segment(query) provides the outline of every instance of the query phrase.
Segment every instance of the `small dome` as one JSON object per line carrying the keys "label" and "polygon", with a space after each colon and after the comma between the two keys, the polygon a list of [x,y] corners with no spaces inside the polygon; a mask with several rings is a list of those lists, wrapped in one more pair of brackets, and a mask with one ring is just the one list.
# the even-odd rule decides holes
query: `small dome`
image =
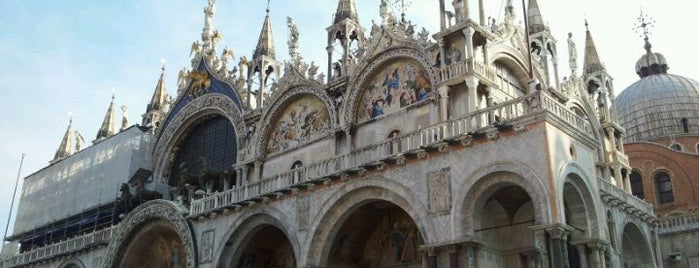
{"label": "small dome", "polygon": [[657,74],[666,74],[669,68],[667,62],[665,58],[662,54],[648,51],[650,52],[644,55],[637,61],[635,69],[637,74],[642,78],[652,75]]}
{"label": "small dome", "polygon": [[[624,90],[616,99],[616,110],[620,124],[627,130],[627,142],[650,141],[669,136],[690,133],[695,134],[699,133],[699,83],[693,79],[665,73],[652,74],[645,76]],[[660,66],[664,59],[660,54],[655,53],[656,61],[656,66]],[[649,68],[646,64],[640,68]]]}

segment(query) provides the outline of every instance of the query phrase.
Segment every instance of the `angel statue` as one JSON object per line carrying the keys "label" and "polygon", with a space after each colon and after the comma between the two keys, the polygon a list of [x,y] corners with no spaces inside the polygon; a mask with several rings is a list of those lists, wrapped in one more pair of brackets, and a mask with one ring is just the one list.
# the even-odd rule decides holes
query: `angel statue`
{"label": "angel statue", "polygon": [[201,45],[198,40],[192,43],[190,53],[190,58],[193,54],[197,54],[199,53],[201,49]]}
{"label": "angel statue", "polygon": [[226,46],[223,50],[221,57],[221,61],[222,63],[221,68],[227,68],[228,66],[228,59],[234,59],[235,57],[234,53],[232,49],[230,49]]}
{"label": "angel statue", "polygon": [[223,39],[223,37],[218,30],[215,30],[213,34],[211,42],[212,42],[212,48],[216,48],[217,42]]}

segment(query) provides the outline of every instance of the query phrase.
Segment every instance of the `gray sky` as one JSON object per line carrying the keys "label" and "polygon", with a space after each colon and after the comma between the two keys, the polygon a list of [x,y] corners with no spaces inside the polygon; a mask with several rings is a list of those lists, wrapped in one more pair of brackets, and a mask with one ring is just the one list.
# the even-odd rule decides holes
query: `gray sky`
{"label": "gray sky", "polygon": [[[69,112],[74,113],[74,126],[88,142],[95,138],[114,89],[118,106],[126,105],[131,123],[139,123],[160,73],[161,58],[166,61],[167,90],[174,96],[177,71],[189,66],[189,49],[192,41],[200,39],[205,1],[157,0],[91,1],[87,0],[59,1],[26,0],[22,1],[1,1],[0,11],[0,130],[0,180],[5,187],[0,188],[0,226],[4,228],[21,153],[27,153],[22,178],[46,166],[53,156],[67,125]],[[663,53],[668,60],[671,73],[697,78],[692,63],[698,59],[693,49],[698,38],[690,29],[697,24],[693,22],[699,3],[687,0],[630,0],[607,1],[600,0],[568,1],[539,0],[542,14],[558,40],[560,76],[568,76],[567,32],[572,32],[577,43],[580,66],[583,58],[585,33],[584,18],[588,19],[599,53],[609,72],[615,78],[614,85],[616,94],[638,79],[634,71],[635,62],[643,53],[643,41],[632,29],[642,7],[656,22],[651,39],[654,51]],[[287,59],[286,34],[286,15],[296,20],[300,30],[301,55],[308,61],[314,61],[326,71],[326,29],[329,25],[338,1],[272,0],[271,11],[278,58]],[[266,1],[234,1],[218,0],[214,25],[224,36],[221,46],[227,45],[235,51],[237,57],[252,54],[263,21]],[[435,0],[413,0],[406,13],[408,19],[434,33],[438,28],[438,6]],[[364,28],[369,31],[372,20],[379,21],[378,10],[379,0],[356,0]],[[487,15],[501,19],[503,0],[486,1]],[[520,2],[515,0],[518,20],[522,20]],[[471,1],[474,9],[477,1]]]}

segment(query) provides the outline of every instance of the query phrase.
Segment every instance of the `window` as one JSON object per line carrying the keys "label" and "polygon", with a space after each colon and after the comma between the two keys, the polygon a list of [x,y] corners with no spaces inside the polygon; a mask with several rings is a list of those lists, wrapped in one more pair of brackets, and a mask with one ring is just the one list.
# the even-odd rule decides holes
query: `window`
{"label": "window", "polygon": [[674,143],[676,144],[672,144],[670,147],[672,150],[677,151],[682,151],[682,146],[680,144]]}
{"label": "window", "polygon": [[[178,185],[179,181],[181,175],[188,177],[199,176],[204,169],[211,171],[230,171],[232,166],[235,162],[237,145],[235,131],[232,124],[225,117],[219,116],[215,116],[197,125],[190,127],[190,133],[178,145],[179,148],[172,167],[169,185]],[[186,171],[187,174],[181,174]]]}
{"label": "window", "polygon": [[389,153],[388,151],[389,155],[392,155],[396,153],[400,153],[402,148],[401,147],[401,141],[399,138],[401,134],[401,130],[394,130],[389,134],[388,138],[391,139],[389,149],[388,147]]}
{"label": "window", "polygon": [[291,165],[293,183],[295,184],[300,182],[303,177],[303,170],[299,169],[303,167],[303,163],[300,161],[296,161]]}
{"label": "window", "polygon": [[670,177],[667,172],[660,172],[655,176],[655,180],[658,193],[658,202],[661,204],[674,202],[673,188]]}
{"label": "window", "polygon": [[680,120],[682,125],[683,131],[685,133],[689,133],[688,119],[687,118],[683,118]]}
{"label": "window", "polygon": [[635,196],[641,199],[644,199],[644,192],[641,174],[636,171],[632,171],[630,175],[630,182],[632,193]]}

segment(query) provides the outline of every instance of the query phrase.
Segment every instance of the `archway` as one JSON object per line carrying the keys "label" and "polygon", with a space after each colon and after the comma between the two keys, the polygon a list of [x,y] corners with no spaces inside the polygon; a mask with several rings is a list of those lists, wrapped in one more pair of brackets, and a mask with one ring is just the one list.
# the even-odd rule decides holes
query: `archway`
{"label": "archway", "polygon": [[242,248],[238,249],[231,264],[235,263],[235,267],[242,268],[250,268],[254,267],[269,268],[273,267],[278,268],[291,268],[296,267],[296,260],[293,248],[289,240],[282,230],[273,225],[266,224],[257,227],[243,239]]}
{"label": "archway", "polygon": [[480,256],[487,256],[478,260],[478,265],[485,267],[526,267],[527,263],[526,255],[533,245],[533,239],[529,227],[535,225],[535,211],[531,197],[523,188],[515,185],[503,185],[497,189],[493,189],[492,194],[484,195],[479,203],[481,207],[477,207],[474,215],[474,235],[483,247],[479,247]]}
{"label": "archway", "polygon": [[185,247],[174,226],[171,222],[161,219],[147,223],[136,232],[130,236],[130,240],[123,249],[124,250],[117,267],[141,267],[148,268],[171,267],[176,268],[185,267]]}
{"label": "archway", "polygon": [[418,247],[424,244],[424,240],[415,222],[405,211],[396,205],[387,201],[371,201],[355,209],[344,221],[332,242],[327,260],[328,267],[421,267],[422,263],[418,253]]}
{"label": "archway", "polygon": [[584,248],[581,250],[575,246],[577,241],[584,241],[589,235],[589,224],[587,210],[580,192],[572,183],[568,182],[564,183],[563,194],[564,216],[565,224],[571,229],[566,240],[566,245],[568,261],[568,267],[573,268],[581,268],[583,265],[580,259],[586,259],[586,252]]}
{"label": "archway", "polygon": [[623,267],[637,267],[641,268],[648,267],[654,267],[652,256],[653,256],[643,232],[633,223],[628,223],[624,228],[622,235],[622,247],[621,262]]}

